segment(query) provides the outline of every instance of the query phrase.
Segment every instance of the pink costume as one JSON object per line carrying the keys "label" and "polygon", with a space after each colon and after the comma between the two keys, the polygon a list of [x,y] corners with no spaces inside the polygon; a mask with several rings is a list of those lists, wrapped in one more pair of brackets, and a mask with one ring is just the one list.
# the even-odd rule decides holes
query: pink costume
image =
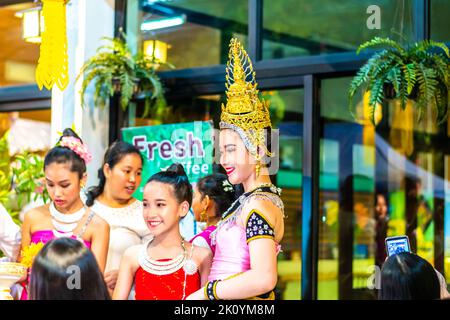
{"label": "pink costume", "polygon": [[[53,230],[39,230],[31,233],[31,243],[37,243],[41,242],[45,244],[51,240],[58,238],[54,235]],[[83,226],[81,231],[78,236],[72,235],[70,238],[83,242],[86,247],[90,249],[92,244],[88,241],[82,239],[82,235],[83,235],[89,223],[92,219],[95,214],[92,210]],[[27,291],[27,287],[29,276],[27,280],[21,283],[23,290],[21,295],[20,300],[27,300],[28,298]]]}
{"label": "pink costume", "polygon": [[231,225],[224,227],[217,231],[216,238],[216,248],[208,280],[224,279],[239,273],[246,271],[250,269],[250,260],[249,249],[246,240],[246,234],[244,229],[235,223],[231,224]]}
{"label": "pink costume", "polygon": [[[272,186],[260,188],[245,194],[238,199],[236,203],[231,206],[229,211],[225,213],[223,218],[216,229],[211,236],[212,243],[216,245],[215,252],[209,276],[207,281],[222,280],[246,271],[250,270],[250,256],[248,243],[253,240],[261,237],[268,238],[273,238],[274,235],[266,235],[250,234],[252,228],[249,229],[248,221],[246,229],[235,222],[241,213],[243,205],[252,197],[259,197],[265,200],[270,200],[283,211],[283,204],[279,196],[279,188],[276,193],[269,190],[274,190]],[[276,243],[277,254],[281,247]]]}
{"label": "pink costume", "polygon": [[194,236],[190,241],[190,243],[194,243],[194,241],[198,238],[202,238],[206,241],[214,256],[215,252],[215,245],[212,244],[211,239],[211,233],[218,228],[214,225],[208,227],[200,233]]}
{"label": "pink costume", "polygon": [[[41,242],[45,244],[51,240],[56,238],[52,230],[41,230],[34,232],[31,236],[31,243],[37,243]],[[91,243],[88,241],[81,239],[80,237],[72,236],[71,238],[76,240],[80,240],[84,243],[86,247],[91,248]]]}

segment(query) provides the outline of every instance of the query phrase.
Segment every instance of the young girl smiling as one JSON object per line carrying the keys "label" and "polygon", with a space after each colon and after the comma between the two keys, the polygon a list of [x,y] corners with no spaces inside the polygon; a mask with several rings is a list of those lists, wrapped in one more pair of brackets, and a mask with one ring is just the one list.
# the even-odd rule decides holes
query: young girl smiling
{"label": "young girl smiling", "polygon": [[179,222],[188,212],[192,203],[192,188],[182,166],[174,163],[167,171],[156,173],[148,181],[144,189],[143,202],[143,215],[148,227],[154,238],[143,245],[133,246],[126,250],[121,262],[118,279],[112,299],[122,300],[127,299],[134,280],[135,286],[136,300],[182,300],[206,283],[212,258],[210,250],[192,245],[181,237],[179,226]]}

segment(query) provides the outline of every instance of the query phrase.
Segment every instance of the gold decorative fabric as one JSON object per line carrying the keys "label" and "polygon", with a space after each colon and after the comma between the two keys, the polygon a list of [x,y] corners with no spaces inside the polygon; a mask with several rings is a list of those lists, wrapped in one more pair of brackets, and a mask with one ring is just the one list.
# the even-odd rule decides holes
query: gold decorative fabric
{"label": "gold decorative fabric", "polygon": [[40,47],[40,55],[36,72],[36,81],[40,90],[45,86],[49,91],[55,83],[60,90],[64,90],[67,86],[69,82],[68,67],[67,39],[66,28],[66,5],[69,0],[42,0],[43,8],[44,30],[42,34],[42,39]]}

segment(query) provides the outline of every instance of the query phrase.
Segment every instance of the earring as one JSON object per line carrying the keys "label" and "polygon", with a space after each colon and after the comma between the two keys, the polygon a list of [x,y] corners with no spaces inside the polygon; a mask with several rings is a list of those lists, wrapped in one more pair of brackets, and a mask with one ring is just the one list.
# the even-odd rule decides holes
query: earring
{"label": "earring", "polygon": [[258,156],[256,156],[256,163],[255,168],[256,174],[256,178],[258,178],[260,173],[260,157]]}
{"label": "earring", "polygon": [[200,214],[200,215],[201,222],[205,222],[207,221],[207,217],[206,210],[205,208]]}

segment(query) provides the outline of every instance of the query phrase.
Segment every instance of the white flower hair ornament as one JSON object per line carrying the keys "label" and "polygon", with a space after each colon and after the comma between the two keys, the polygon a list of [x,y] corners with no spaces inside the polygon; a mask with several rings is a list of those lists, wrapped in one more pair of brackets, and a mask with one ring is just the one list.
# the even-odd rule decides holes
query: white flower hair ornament
{"label": "white flower hair ornament", "polygon": [[234,191],[233,187],[229,182],[228,180],[223,180],[222,187],[223,185],[223,190],[226,192],[230,192]]}

